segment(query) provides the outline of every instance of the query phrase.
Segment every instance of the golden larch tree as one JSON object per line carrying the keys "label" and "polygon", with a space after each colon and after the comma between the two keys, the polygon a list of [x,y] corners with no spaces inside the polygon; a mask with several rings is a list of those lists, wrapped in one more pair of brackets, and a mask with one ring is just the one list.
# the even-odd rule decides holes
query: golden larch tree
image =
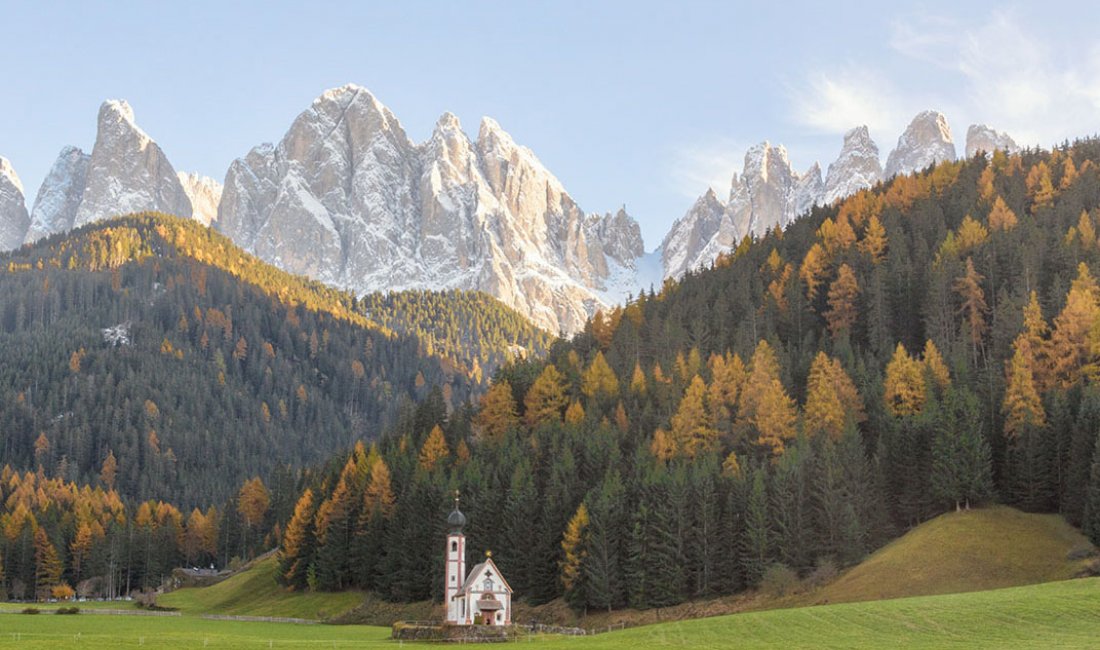
{"label": "golden larch tree", "polygon": [[572,425],[579,425],[585,420],[586,414],[584,409],[579,401],[573,401],[565,413],[565,423]]}
{"label": "golden larch tree", "polygon": [[861,422],[866,419],[862,401],[854,384],[837,359],[832,359],[821,350],[816,356],[811,366],[807,381],[807,397],[804,412],[804,429],[809,436],[826,435],[835,440],[839,439],[848,425]]}
{"label": "golden larch tree", "polygon": [[1061,387],[1070,387],[1078,382],[1086,365],[1089,364],[1091,355],[1090,335],[1100,313],[1097,285],[1086,264],[1082,263],[1078,265],[1078,276],[1073,282],[1067,296],[1065,306],[1055,319],[1048,349],[1052,379]]}
{"label": "golden larch tree", "polygon": [[524,399],[525,411],[524,418],[527,426],[533,428],[546,423],[560,423],[563,411],[569,402],[565,392],[565,382],[564,377],[553,364],[548,364],[543,370],[527,392]]}
{"label": "golden larch tree", "polygon": [[887,366],[884,384],[884,400],[887,411],[896,416],[906,416],[918,414],[922,410],[925,400],[925,385],[923,365],[909,355],[903,344],[898,343],[893,356]]}
{"label": "golden larch tree", "polygon": [[819,243],[814,243],[803,257],[798,276],[805,286],[807,300],[813,301],[817,294],[817,289],[822,280],[827,263],[825,251]]}
{"label": "golden larch tree", "polygon": [[937,385],[942,388],[948,387],[951,383],[951,379],[949,370],[940,352],[934,342],[930,339],[927,339],[922,354],[922,361],[925,369],[928,374]]}
{"label": "golden larch tree", "polygon": [[477,426],[483,438],[492,441],[499,441],[503,439],[506,433],[518,427],[519,419],[511,385],[505,379],[491,385],[489,389],[481,399],[479,412],[475,420]]}
{"label": "golden larch tree", "polygon": [[419,467],[427,471],[432,471],[450,456],[450,450],[447,444],[443,431],[437,423],[431,430],[420,451],[418,458]]}
{"label": "golden larch tree", "polygon": [[859,295],[859,286],[854,273],[850,266],[843,263],[838,270],[837,277],[830,286],[828,293],[828,301],[829,309],[824,313],[829,329],[834,338],[838,337],[841,332],[850,331],[857,320],[858,314],[856,302]]}
{"label": "golden larch tree", "polygon": [[858,245],[859,250],[866,254],[870,257],[872,264],[879,264],[884,258],[888,242],[885,230],[878,216],[876,215],[871,215],[865,228],[863,238]]}
{"label": "golden larch tree", "polygon": [[758,343],[750,364],[750,372],[743,389],[739,405],[738,425],[756,432],[756,443],[769,447],[774,454],[782,454],[786,441],[796,436],[797,409],[793,399],[789,397],[781,382],[779,365],[774,352],[764,339]]}
{"label": "golden larch tree", "polygon": [[975,270],[972,258],[968,256],[964,275],[955,280],[954,289],[959,295],[961,299],[960,311],[963,315],[966,321],[969,338],[976,351],[981,346],[983,337],[987,329],[985,316],[988,309],[981,284],[985,278]]}
{"label": "golden larch tree", "polygon": [[586,505],[582,502],[568,523],[563,535],[561,545],[563,556],[560,562],[560,579],[563,587],[568,592],[578,585],[582,576],[586,552],[586,541],[589,517]]}
{"label": "golden larch tree", "polygon": [[[396,499],[392,490],[391,473],[387,465],[380,455],[373,458],[369,480],[364,491],[364,513],[380,512],[384,518],[389,518],[394,511]],[[459,444],[460,449],[465,448],[464,441]],[[470,452],[466,451],[466,459],[468,460]],[[463,454],[459,453],[460,459]]]}
{"label": "golden larch tree", "polygon": [[1004,432],[1007,438],[1014,439],[1030,425],[1040,427],[1045,424],[1045,412],[1034,382],[1031,368],[1026,355],[1026,348],[1017,348],[1012,358],[1006,365],[1006,388],[1001,411],[1005,415]]}
{"label": "golden larch tree", "polygon": [[618,380],[602,352],[598,352],[582,375],[582,392],[591,399],[603,399],[617,396],[619,389]]}
{"label": "golden larch tree", "polygon": [[723,355],[713,354],[708,362],[711,373],[711,382],[708,388],[708,402],[715,425],[721,431],[726,432],[730,430],[735,414],[739,396],[748,374],[743,362],[739,355],[727,353]]}
{"label": "golden larch tree", "polygon": [[717,446],[717,431],[712,417],[706,403],[707,393],[706,384],[700,376],[696,375],[692,379],[671,421],[671,433],[674,446],[679,454],[692,458],[700,453],[712,450]]}
{"label": "golden larch tree", "polygon": [[1018,220],[1016,214],[1011,210],[1000,196],[996,196],[993,205],[988,216],[989,229],[994,232],[999,231],[1009,231],[1016,227]]}

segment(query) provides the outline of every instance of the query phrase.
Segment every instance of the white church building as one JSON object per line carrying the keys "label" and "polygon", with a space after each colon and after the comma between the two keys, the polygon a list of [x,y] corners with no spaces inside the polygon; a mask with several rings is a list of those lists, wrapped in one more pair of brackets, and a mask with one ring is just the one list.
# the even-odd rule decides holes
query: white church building
{"label": "white church building", "polygon": [[445,586],[446,623],[457,625],[471,625],[479,623],[500,626],[511,624],[511,604],[512,590],[493,561],[490,552],[486,552],[485,560],[478,564],[467,574],[466,569],[466,540],[462,531],[467,519],[458,507],[458,499],[456,495],[454,509],[447,518],[449,532],[447,536]]}

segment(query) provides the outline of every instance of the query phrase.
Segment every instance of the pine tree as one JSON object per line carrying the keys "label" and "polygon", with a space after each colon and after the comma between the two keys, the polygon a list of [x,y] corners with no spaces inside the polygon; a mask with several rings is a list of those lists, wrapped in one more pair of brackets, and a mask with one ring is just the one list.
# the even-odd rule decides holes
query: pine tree
{"label": "pine tree", "polygon": [[354,457],[349,457],[343,468],[332,494],[318,505],[315,520],[317,547],[314,565],[317,587],[323,590],[340,590],[349,586],[354,575],[350,561],[352,554],[351,547],[360,512],[361,494],[358,490],[359,481]]}
{"label": "pine tree", "polygon": [[809,524],[809,493],[807,465],[811,460],[804,437],[795,445],[791,446],[777,462],[768,496],[773,535],[769,539],[769,543],[779,560],[795,570],[806,568],[810,565]]}
{"label": "pine tree", "polygon": [[594,607],[605,608],[609,611],[623,603],[623,581],[621,573],[620,546],[624,531],[620,513],[621,504],[624,497],[624,487],[617,471],[611,469],[599,489],[588,496],[593,505],[589,510],[589,522],[583,566],[587,603]]}
{"label": "pine tree", "polygon": [[1082,530],[1095,545],[1100,545],[1100,435],[1095,435],[1096,443],[1092,456],[1092,460],[1089,478]]}
{"label": "pine tree", "polygon": [[934,498],[943,506],[952,506],[957,510],[981,504],[992,496],[992,471],[991,452],[980,432],[980,415],[976,396],[963,389],[952,389],[945,397],[943,405],[943,417],[940,418],[933,442],[931,486]]}
{"label": "pine tree", "polygon": [[769,531],[768,495],[766,489],[765,474],[763,468],[758,468],[754,471],[747,502],[746,516],[742,552],[743,571],[749,586],[758,584],[771,559],[771,541]]}

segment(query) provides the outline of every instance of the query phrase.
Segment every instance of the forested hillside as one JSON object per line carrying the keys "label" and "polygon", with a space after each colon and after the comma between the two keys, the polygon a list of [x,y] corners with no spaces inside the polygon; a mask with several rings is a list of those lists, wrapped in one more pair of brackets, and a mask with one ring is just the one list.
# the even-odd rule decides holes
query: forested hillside
{"label": "forested hillside", "polygon": [[151,214],[123,218],[53,237],[0,258],[0,458],[18,471],[43,467],[47,475],[79,483],[102,484],[106,460],[115,464],[113,485],[125,499],[167,499],[183,508],[226,501],[247,477],[268,476],[277,466],[316,463],[356,440],[373,438],[394,419],[403,404],[424,398],[436,386],[450,402],[460,404],[468,398],[468,382],[437,357],[425,355],[415,337],[397,334],[363,317],[353,296],[283,273],[241,252],[226,238],[192,221]]}
{"label": "forested hillside", "polygon": [[442,542],[450,492],[460,489],[471,551],[489,549],[519,596],[537,603],[562,596],[576,608],[662,607],[694,597],[730,593],[758,584],[769,571],[829,572],[856,561],[905,529],[947,510],[1000,500],[1034,512],[1058,512],[1100,541],[1100,385],[1100,293],[1095,278],[1100,266],[1100,141],[1088,140],[1046,151],[980,156],[892,180],[742,246],[714,265],[593,321],[573,341],[556,343],[546,359],[528,359],[501,370],[472,418],[426,404],[375,446],[358,448],[311,479],[286,526],[281,553],[281,581],[297,589],[368,588],[399,601],[442,596]]}
{"label": "forested hillside", "polygon": [[367,317],[394,331],[414,336],[420,341],[424,354],[441,356],[456,363],[459,371],[471,378],[477,384],[487,383],[496,369],[509,362],[528,357],[543,357],[554,338],[535,326],[520,314],[488,294],[472,291],[409,291],[368,294],[359,299],[360,308]]}

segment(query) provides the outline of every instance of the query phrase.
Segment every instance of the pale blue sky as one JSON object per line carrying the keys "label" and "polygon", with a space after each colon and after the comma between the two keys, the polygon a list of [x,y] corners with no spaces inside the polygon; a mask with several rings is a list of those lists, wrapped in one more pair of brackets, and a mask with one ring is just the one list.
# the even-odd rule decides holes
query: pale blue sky
{"label": "pale blue sky", "polygon": [[912,114],[929,107],[947,112],[960,150],[968,123],[981,120],[1028,143],[1043,144],[1100,131],[1100,9],[1096,3],[844,2],[406,2],[99,2],[59,3],[0,1],[0,40],[7,65],[0,104],[0,154],[10,159],[25,183],[29,204],[60,147],[71,143],[91,151],[97,107],[106,97],[130,100],[140,125],[161,144],[176,168],[222,178],[230,162],[261,142],[279,140],[295,116],[325,89],[353,81],[367,87],[394,111],[412,137],[423,140],[443,111],[455,112],[472,135],[482,114],[492,116],[521,143],[531,147],[587,211],[607,211],[624,204],[641,224],[649,250],[710,183],[724,196],[732,172],[739,171],[745,147],[765,139],[786,145],[797,168],[834,159],[846,128],[867,122],[884,158]]}

